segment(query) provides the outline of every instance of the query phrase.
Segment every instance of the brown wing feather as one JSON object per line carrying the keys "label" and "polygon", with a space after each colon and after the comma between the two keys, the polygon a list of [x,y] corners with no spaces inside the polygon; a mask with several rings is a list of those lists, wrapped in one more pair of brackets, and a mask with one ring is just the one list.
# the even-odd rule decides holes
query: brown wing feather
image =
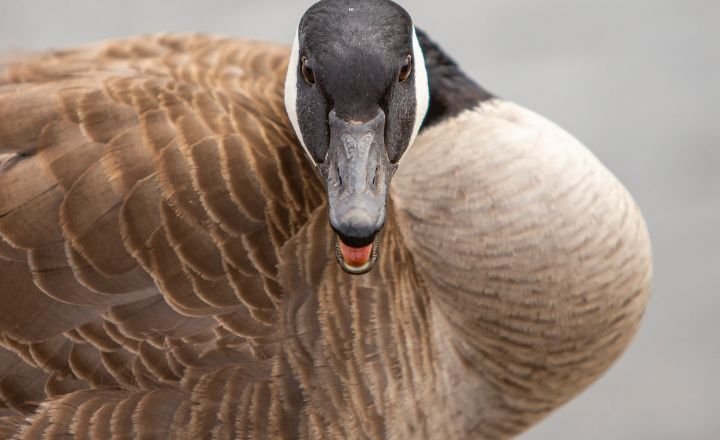
{"label": "brown wing feather", "polygon": [[[189,368],[201,368],[216,379],[190,386],[199,397],[213,381],[230,378],[236,370],[213,370],[240,358],[248,360],[271,349],[262,349],[262,339],[270,335],[275,298],[268,297],[268,288],[280,297],[277,268],[279,249],[319,205],[321,189],[308,178],[312,174],[294,148],[294,138],[284,116],[281,79],[285,69],[286,49],[270,45],[202,36],[154,36],[123,41],[25,59],[9,67],[0,81],[0,208],[0,341],[0,432],[19,422],[11,413],[25,414],[46,398],[53,399],[37,413],[23,436],[69,432],[82,438],[104,432],[153,436],[168,432],[181,420],[200,420],[202,412],[190,411],[180,380]],[[139,389],[162,382],[176,387],[178,391],[135,393],[90,393],[77,390],[111,386]],[[288,168],[296,171],[282,184],[277,176]],[[24,382],[16,379],[26,369]]]}

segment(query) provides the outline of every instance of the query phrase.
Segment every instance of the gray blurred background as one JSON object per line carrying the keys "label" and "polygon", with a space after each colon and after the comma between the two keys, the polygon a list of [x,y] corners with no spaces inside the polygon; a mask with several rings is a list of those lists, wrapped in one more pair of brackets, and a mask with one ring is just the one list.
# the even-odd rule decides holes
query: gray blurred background
{"label": "gray blurred background", "polygon": [[[445,47],[475,79],[495,93],[540,112],[569,130],[587,144],[631,190],[645,213],[653,239],[655,258],[654,294],[642,328],[634,344],[616,366],[593,387],[524,436],[522,440],[589,439],[720,439],[720,254],[720,0],[442,0],[402,0],[418,24]],[[297,21],[311,1],[250,0],[180,1],[104,1],[0,0],[0,54],[32,49],[55,48],[114,37],[158,31],[204,31],[291,43]]]}

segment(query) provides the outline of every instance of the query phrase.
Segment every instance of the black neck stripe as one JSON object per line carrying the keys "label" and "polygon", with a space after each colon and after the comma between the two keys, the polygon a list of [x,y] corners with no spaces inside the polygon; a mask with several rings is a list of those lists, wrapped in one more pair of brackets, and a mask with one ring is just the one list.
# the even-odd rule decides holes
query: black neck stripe
{"label": "black neck stripe", "polygon": [[429,108],[421,130],[437,124],[475,107],[483,102],[495,97],[482,88],[465,74],[459,67],[455,61],[451,58],[423,31],[416,29],[417,36],[424,53],[427,68],[430,94]]}

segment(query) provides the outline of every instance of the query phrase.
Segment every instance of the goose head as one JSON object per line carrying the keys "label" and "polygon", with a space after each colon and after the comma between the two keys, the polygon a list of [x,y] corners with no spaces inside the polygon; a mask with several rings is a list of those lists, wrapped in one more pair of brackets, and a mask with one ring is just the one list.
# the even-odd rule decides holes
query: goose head
{"label": "goose head", "polygon": [[428,109],[429,97],[428,79],[423,54],[410,16],[403,8],[389,0],[323,0],[312,6],[301,19],[292,49],[285,86],[285,103],[287,112],[300,143],[323,181],[327,191],[330,223],[335,234],[336,256],[341,267],[348,273],[361,274],[370,271],[378,259],[381,230],[385,221],[389,185],[403,155],[413,143]]}

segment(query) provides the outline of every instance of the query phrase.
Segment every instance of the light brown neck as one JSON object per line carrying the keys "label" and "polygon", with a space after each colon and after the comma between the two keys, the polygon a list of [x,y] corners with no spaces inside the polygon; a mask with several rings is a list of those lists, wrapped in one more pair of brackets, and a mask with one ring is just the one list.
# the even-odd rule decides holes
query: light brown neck
{"label": "light brown neck", "polygon": [[454,408],[459,429],[498,439],[517,434],[571,398],[599,377],[623,351],[635,332],[647,301],[651,268],[649,240],[641,214],[626,190],[587,149],[559,128],[531,112],[506,102],[492,101],[424,132],[402,164],[394,182],[393,198],[402,226],[402,233],[429,293],[434,319],[434,340],[447,373],[443,375],[450,410]]}

